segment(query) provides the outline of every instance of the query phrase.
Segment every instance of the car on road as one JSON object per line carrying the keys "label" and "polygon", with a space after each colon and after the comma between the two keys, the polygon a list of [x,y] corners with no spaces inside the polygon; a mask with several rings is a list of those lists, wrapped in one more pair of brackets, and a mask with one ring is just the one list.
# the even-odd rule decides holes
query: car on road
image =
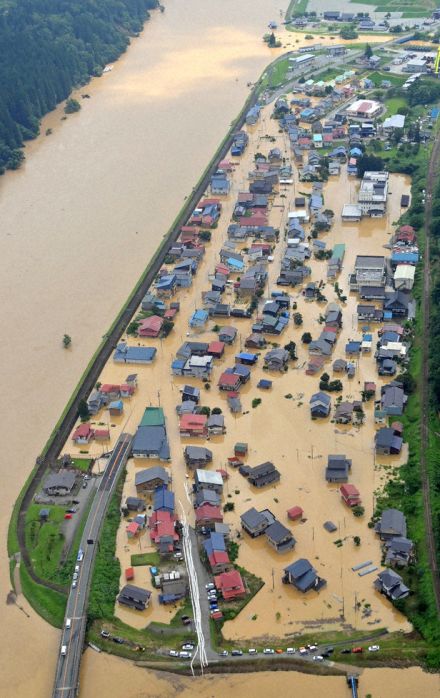
{"label": "car on road", "polygon": [[81,566],[77,565],[75,567],[75,572],[78,573],[80,569],[80,567]]}
{"label": "car on road", "polygon": [[179,657],[179,652],[175,650],[170,650],[169,652],[169,656],[174,657]]}
{"label": "car on road", "polygon": [[205,584],[205,589],[208,590],[215,590],[215,584],[212,582],[208,582],[210,583]]}
{"label": "car on road", "polygon": [[186,659],[190,659],[191,657],[191,653],[186,651],[180,651],[178,655],[180,659],[181,658]]}
{"label": "car on road", "polygon": [[73,507],[75,508],[70,508],[66,510],[66,512],[71,514],[75,514],[77,510],[77,508]]}
{"label": "car on road", "polygon": [[224,657],[229,655],[229,652],[226,650],[222,650],[224,651],[219,652],[219,656]]}
{"label": "car on road", "polygon": [[351,650],[348,648],[346,648],[341,650],[341,654],[351,654]]}
{"label": "car on road", "polygon": [[234,656],[242,656],[243,654],[242,650],[238,649],[235,649],[231,651],[231,655]]}
{"label": "car on road", "polygon": [[65,628],[68,629],[72,628],[71,627],[71,618],[66,618]]}
{"label": "car on road", "polygon": [[185,650],[190,651],[194,650],[194,644],[191,643],[187,643],[182,645],[182,650]]}
{"label": "car on road", "polygon": [[79,549],[77,557],[77,561],[80,562],[83,560],[84,554],[84,553],[82,549]]}
{"label": "car on road", "polygon": [[106,639],[110,637],[110,633],[106,630],[101,630],[101,637]]}
{"label": "car on road", "polygon": [[323,659],[324,659],[322,655],[315,655],[312,657],[313,661],[323,661]]}
{"label": "car on road", "polygon": [[72,515],[71,513],[67,513],[64,515],[64,519],[67,520],[68,520],[72,519]]}
{"label": "car on road", "polygon": [[316,651],[317,647],[317,646],[313,644],[310,644],[306,646],[309,651]]}
{"label": "car on road", "polygon": [[299,653],[302,655],[304,655],[308,654],[308,651],[306,647],[300,647],[299,649]]}
{"label": "car on road", "polygon": [[249,648],[251,649],[248,649],[248,654],[257,654],[257,649],[253,648]]}
{"label": "car on road", "polygon": [[78,578],[78,574],[79,573],[75,572],[73,574],[73,581],[76,581]]}
{"label": "car on road", "polygon": [[83,490],[84,489],[87,488],[88,484],[88,481],[86,480],[85,479],[82,485]]}
{"label": "car on road", "polygon": [[352,649],[352,653],[355,654],[364,652],[362,647],[355,647]]}
{"label": "car on road", "polygon": [[78,581],[74,580],[72,581],[72,585],[71,585],[74,590],[77,586],[77,582]]}
{"label": "car on road", "polygon": [[264,648],[263,650],[263,654],[274,654],[275,652],[275,650],[271,648]]}
{"label": "car on road", "polygon": [[373,645],[368,647],[368,651],[372,652],[376,652],[380,650],[380,646],[378,645]]}
{"label": "car on road", "polygon": [[60,653],[63,657],[64,656],[67,654],[67,645],[63,645],[62,644]]}
{"label": "car on road", "polygon": [[296,649],[292,647],[289,647],[286,649],[286,653],[289,654],[294,654],[296,650]]}

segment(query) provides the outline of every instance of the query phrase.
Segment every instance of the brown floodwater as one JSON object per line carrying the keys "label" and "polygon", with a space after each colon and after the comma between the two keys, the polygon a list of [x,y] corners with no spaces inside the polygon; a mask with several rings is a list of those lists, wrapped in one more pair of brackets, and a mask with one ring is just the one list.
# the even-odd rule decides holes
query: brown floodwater
{"label": "brown floodwater", "polygon": [[[242,698],[272,698],[277,695],[294,696],[298,698],[313,698],[326,695],[330,698],[347,698],[351,695],[344,677],[318,677],[295,672],[267,672],[218,676],[206,676],[202,678],[191,678],[149,671],[131,665],[118,658],[99,655],[88,649],[84,656],[82,675],[88,678],[81,690],[81,698],[95,698],[96,694],[116,697],[127,695],[128,686],[131,698],[172,698],[176,695],[186,698],[192,698],[195,694],[201,698],[218,698],[225,695],[232,695]],[[440,680],[438,675],[425,673],[418,667],[406,669],[367,669],[361,673],[359,687],[359,698],[364,698],[369,694],[374,698],[415,698],[422,695],[433,698],[440,694]]]}
{"label": "brown floodwater", "polygon": [[[5,541],[12,506],[38,454],[99,341],[161,239],[243,101],[247,82],[254,80],[277,52],[269,50],[260,40],[269,20],[278,18],[280,3],[274,1],[236,0],[169,0],[164,14],[155,13],[143,33],[110,72],[78,92],[90,94],[79,113],[62,120],[63,110],[57,109],[44,119],[41,132],[52,129],[50,137],[42,136],[27,146],[25,166],[0,180],[0,277],[2,336],[0,355],[4,367],[1,421],[3,438],[2,485],[0,496],[0,535],[2,539],[0,591],[4,600],[10,588]],[[20,607],[3,604],[0,614],[3,641],[0,674],[1,695],[39,698],[50,694],[58,648],[59,633],[42,621],[20,596]],[[82,692],[120,697],[132,680],[138,695],[169,695],[173,685],[136,670],[140,683],[138,689],[130,665],[113,658],[87,654],[82,673]],[[230,679],[217,679],[208,695],[215,695],[233,685]],[[74,339],[70,351],[62,350],[61,337],[66,331]],[[320,690],[314,678],[300,677],[309,687],[308,696]],[[139,400],[130,426],[135,425],[142,407]],[[147,677],[154,692],[141,693]],[[262,428],[258,417],[252,421],[252,429]],[[176,425],[173,421],[172,438],[176,439]],[[247,621],[243,634],[251,630]]]}

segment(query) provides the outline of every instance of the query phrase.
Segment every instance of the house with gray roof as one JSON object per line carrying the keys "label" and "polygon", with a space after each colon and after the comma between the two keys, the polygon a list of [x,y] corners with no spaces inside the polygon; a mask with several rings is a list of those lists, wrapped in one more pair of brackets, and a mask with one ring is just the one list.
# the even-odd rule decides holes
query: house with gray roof
{"label": "house with gray roof", "polygon": [[46,480],[43,486],[43,489],[46,494],[52,496],[65,496],[71,493],[76,481],[76,476],[75,472],[64,469],[60,469],[57,473],[51,473]]}
{"label": "house with gray roof", "polygon": [[127,606],[136,610],[143,611],[148,605],[152,593],[149,591],[133,585],[125,585],[121,590],[117,598],[118,603],[122,605]]}
{"label": "house with gray roof", "polygon": [[342,455],[329,455],[328,458],[327,467],[325,473],[325,477],[328,482],[347,482],[348,480],[349,472],[351,471],[352,463],[351,459],[347,459],[345,455]]}
{"label": "house with gray roof", "polygon": [[402,385],[395,381],[394,381],[381,388],[381,408],[387,415],[398,416],[402,416],[407,401],[407,397],[404,392]]}
{"label": "house with gray roof", "polygon": [[170,450],[165,426],[159,425],[144,425],[140,424],[133,440],[131,452],[134,458],[152,458],[166,461],[170,461]]}
{"label": "house with gray roof", "polygon": [[380,520],[375,524],[375,530],[379,535],[380,539],[386,541],[398,537],[406,537],[407,529],[405,516],[402,512],[393,508],[383,510]]}
{"label": "house with gray roof", "polygon": [[250,509],[243,513],[240,517],[242,528],[253,538],[257,537],[263,534],[270,525],[274,523],[276,519],[270,510],[266,509],[259,512],[253,506]]}
{"label": "house with gray roof", "polygon": [[293,549],[296,543],[296,541],[290,530],[277,520],[276,520],[266,528],[265,533],[268,542],[279,554]]}
{"label": "house with gray roof", "polygon": [[224,416],[223,414],[211,414],[207,421],[207,427],[209,436],[222,435],[226,433]]}
{"label": "house with gray roof", "polygon": [[287,350],[280,348],[275,348],[266,353],[264,359],[264,363],[266,367],[270,370],[274,370],[283,371],[289,359],[289,354]]}
{"label": "house with gray roof", "polygon": [[321,391],[312,395],[310,399],[310,406],[311,416],[314,418],[323,418],[328,416],[330,412],[331,408],[331,400],[330,396],[325,393]]}
{"label": "house with gray roof", "polygon": [[383,427],[376,432],[375,437],[375,449],[377,454],[384,455],[396,455],[400,453],[403,445],[403,440],[401,436],[395,433],[394,428]]}
{"label": "house with gray roof", "polygon": [[163,486],[167,486],[172,479],[164,467],[160,466],[156,466],[154,467],[136,472],[135,477],[135,485],[137,494],[145,494],[153,491],[157,488]]}
{"label": "house with gray roof", "polygon": [[402,578],[393,570],[387,569],[380,573],[374,583],[374,586],[377,590],[388,598],[393,601],[404,599],[409,595],[410,590],[403,582]]}
{"label": "house with gray roof", "polygon": [[385,564],[394,567],[406,567],[411,561],[413,557],[414,547],[413,541],[405,537],[401,537],[399,536],[387,541],[385,545],[386,554],[385,559]]}
{"label": "house with gray roof", "polygon": [[283,583],[287,584],[291,584],[300,591],[304,593],[312,589],[317,591],[325,585],[326,581],[318,576],[315,569],[307,559],[301,558],[296,561],[284,569],[284,575],[282,579]]}
{"label": "house with gray roof", "polygon": [[200,446],[194,446],[190,445],[185,447],[184,452],[184,457],[186,465],[191,468],[199,468],[204,467],[212,461],[212,451],[207,448]]}
{"label": "house with gray roof", "polygon": [[194,503],[194,507],[197,508],[205,504],[208,504],[212,506],[220,506],[221,497],[219,493],[213,490],[205,488],[200,488],[195,494]]}
{"label": "house with gray roof", "polygon": [[280,474],[272,462],[265,462],[248,470],[248,480],[250,484],[258,488],[273,484],[280,480]]}

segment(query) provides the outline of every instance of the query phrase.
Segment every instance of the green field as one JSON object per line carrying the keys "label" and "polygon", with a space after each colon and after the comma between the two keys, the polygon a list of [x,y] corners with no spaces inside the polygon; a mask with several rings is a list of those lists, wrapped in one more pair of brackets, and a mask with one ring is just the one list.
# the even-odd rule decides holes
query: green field
{"label": "green field", "polygon": [[419,0],[416,5],[412,0],[362,0],[361,3],[356,0],[349,0],[353,4],[357,4],[370,5],[374,7],[376,12],[400,12],[404,13],[404,16],[419,17],[429,16],[432,10],[436,8],[437,4],[432,0]]}
{"label": "green field", "polygon": [[308,0],[291,0],[285,16],[286,20],[296,16],[302,16],[307,9],[308,4]]}
{"label": "green field", "polygon": [[402,112],[401,110],[407,106],[407,103],[405,99],[400,97],[394,97],[385,100],[385,104],[387,109],[386,116],[394,115]]}
{"label": "green field", "polygon": [[[65,508],[60,506],[44,506],[33,504],[28,509],[26,515],[26,545],[36,574],[43,579],[53,580],[58,569],[65,540],[60,528],[64,520]],[[49,517],[47,521],[41,521],[39,513],[43,509],[49,509]]]}
{"label": "green field", "polygon": [[74,466],[75,467],[82,472],[88,473],[90,470],[92,460],[91,458],[83,457],[72,457],[72,462]]}
{"label": "green field", "polygon": [[406,80],[407,78],[396,75],[389,73],[383,73],[375,71],[370,74],[368,74],[368,78],[374,83],[375,87],[380,87],[382,80],[386,80],[390,82],[392,86],[400,87]]}
{"label": "green field", "polygon": [[49,623],[58,628],[62,627],[67,598],[59,593],[35,583],[28,573],[25,566],[21,563],[20,568],[20,580],[22,592],[34,610]]}
{"label": "green field", "polygon": [[140,566],[147,565],[158,566],[160,562],[160,556],[156,551],[151,553],[147,553],[135,554],[131,555],[131,564],[134,568],[134,566]]}

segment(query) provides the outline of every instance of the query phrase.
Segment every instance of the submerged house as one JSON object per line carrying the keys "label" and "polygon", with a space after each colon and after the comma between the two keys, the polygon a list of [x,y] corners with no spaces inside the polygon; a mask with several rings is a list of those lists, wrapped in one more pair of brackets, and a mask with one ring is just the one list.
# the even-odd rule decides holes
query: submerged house
{"label": "submerged house", "polygon": [[307,559],[301,558],[296,561],[284,569],[284,575],[282,579],[283,583],[287,584],[291,584],[300,591],[304,593],[312,589],[317,591],[323,587],[326,583],[326,581],[318,576],[315,569]]}

